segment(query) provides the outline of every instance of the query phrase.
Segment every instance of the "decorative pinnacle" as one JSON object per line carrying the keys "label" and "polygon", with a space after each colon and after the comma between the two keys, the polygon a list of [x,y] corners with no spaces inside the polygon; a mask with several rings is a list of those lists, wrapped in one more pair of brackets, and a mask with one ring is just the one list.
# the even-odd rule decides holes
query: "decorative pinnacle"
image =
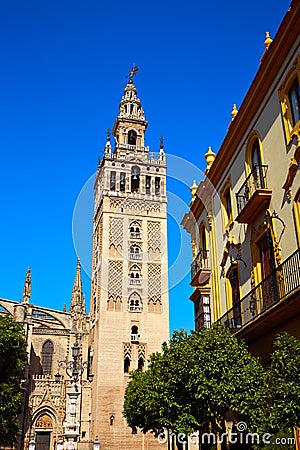
{"label": "decorative pinnacle", "polygon": [[79,256],[77,262],[76,273],[74,283],[73,292],[78,290],[81,291],[82,289],[81,272],[81,267],[80,258]]}
{"label": "decorative pinnacle", "polygon": [[108,127],[106,133],[106,137],[107,135],[106,140],[109,141],[111,136],[111,132],[110,127]]}
{"label": "decorative pinnacle", "polygon": [[212,150],[212,148],[210,147],[208,147],[208,152],[204,155],[207,163],[207,166],[205,172],[206,173],[208,172],[215,159],[216,155]]}
{"label": "decorative pinnacle", "polygon": [[190,188],[191,194],[193,198],[195,197],[198,186],[196,183],[196,180],[193,180],[193,184]]}
{"label": "decorative pinnacle", "polygon": [[31,270],[29,266],[28,268],[24,284],[23,295],[24,303],[29,303],[29,300],[31,296]]}
{"label": "decorative pinnacle", "polygon": [[164,141],[165,139],[163,135],[161,133],[160,139],[159,137],[160,145],[160,149],[163,149],[164,147]]}
{"label": "decorative pinnacle", "polygon": [[238,109],[236,108],[236,104],[233,104],[232,112],[231,113],[232,119],[233,121],[236,116],[238,112]]}
{"label": "decorative pinnacle", "polygon": [[266,32],[266,38],[264,42],[264,44],[266,48],[266,50],[268,50],[270,46],[273,41],[271,37],[270,36],[269,32]]}

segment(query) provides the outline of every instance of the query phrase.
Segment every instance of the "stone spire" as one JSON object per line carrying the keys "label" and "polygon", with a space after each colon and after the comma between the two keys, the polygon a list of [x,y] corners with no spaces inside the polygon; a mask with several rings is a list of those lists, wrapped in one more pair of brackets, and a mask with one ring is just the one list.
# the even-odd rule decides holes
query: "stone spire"
{"label": "stone spire", "polygon": [[27,272],[24,285],[23,294],[24,303],[28,304],[31,296],[31,273],[30,266],[27,271]]}
{"label": "stone spire", "polygon": [[119,107],[120,111],[118,117],[124,117],[132,119],[145,120],[145,116],[144,111],[142,107],[140,99],[137,96],[137,91],[136,87],[133,82],[132,77],[129,80],[129,81],[124,90],[124,95],[121,100]]}
{"label": "stone spire", "polygon": [[70,311],[73,318],[76,321],[83,317],[85,314],[85,307],[83,297],[82,289],[81,268],[80,259],[78,256],[76,271],[72,293],[71,305],[70,306]]}
{"label": "stone spire", "polygon": [[114,152],[123,156],[129,153],[148,153],[149,149],[145,145],[144,136],[148,123],[145,119],[145,114],[140,100],[137,96],[137,90],[132,78],[136,74],[131,69],[129,76],[129,80],[124,90],[124,94],[122,97],[119,107],[119,112],[112,131],[115,143]]}

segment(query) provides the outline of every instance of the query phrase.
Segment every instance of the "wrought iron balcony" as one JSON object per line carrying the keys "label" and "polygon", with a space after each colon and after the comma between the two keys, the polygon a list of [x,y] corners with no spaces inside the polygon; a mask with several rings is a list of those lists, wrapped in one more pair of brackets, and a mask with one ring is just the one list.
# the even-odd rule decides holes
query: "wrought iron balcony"
{"label": "wrought iron balcony", "polygon": [[142,253],[139,253],[129,252],[129,259],[132,260],[142,260]]}
{"label": "wrought iron balcony", "polygon": [[191,265],[191,283],[189,283],[193,286],[199,286],[207,283],[209,279],[211,271],[209,266],[208,255],[208,250],[205,250],[201,249],[193,261]]}
{"label": "wrought iron balcony", "polygon": [[142,237],[142,236],[141,232],[130,232],[130,239],[141,239]]}
{"label": "wrought iron balcony", "polygon": [[140,335],[138,334],[131,334],[130,339],[132,343],[139,343],[140,337]]}
{"label": "wrought iron balcony", "polygon": [[[245,326],[259,316],[263,314],[277,304],[278,305],[286,299],[288,299],[298,291],[300,294],[300,247],[272,272],[260,283],[221,317],[218,322],[235,331]],[[291,308],[287,307],[288,313],[293,313]],[[280,312],[280,318],[283,319],[283,312]]]}
{"label": "wrought iron balcony", "polygon": [[253,170],[248,176],[238,192],[237,191],[236,198],[238,215],[236,220],[241,223],[250,223],[255,219],[262,210],[266,209],[269,205],[272,193],[272,190],[268,189],[267,184],[267,174],[268,166],[264,165],[256,164]]}
{"label": "wrought iron balcony", "polygon": [[136,285],[138,286],[142,284],[142,278],[136,278],[130,277],[129,280],[129,284],[132,285]]}

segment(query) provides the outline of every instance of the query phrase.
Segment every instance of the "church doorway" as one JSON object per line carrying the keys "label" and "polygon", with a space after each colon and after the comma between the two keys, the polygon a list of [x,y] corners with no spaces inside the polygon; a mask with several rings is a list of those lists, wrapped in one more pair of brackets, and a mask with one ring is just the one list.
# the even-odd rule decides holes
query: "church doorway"
{"label": "church doorway", "polygon": [[53,430],[53,423],[51,418],[48,414],[44,414],[38,418],[35,424],[36,446],[36,450],[50,450],[51,436],[51,434]]}
{"label": "church doorway", "polygon": [[50,450],[50,437],[51,433],[49,432],[36,432],[36,450]]}

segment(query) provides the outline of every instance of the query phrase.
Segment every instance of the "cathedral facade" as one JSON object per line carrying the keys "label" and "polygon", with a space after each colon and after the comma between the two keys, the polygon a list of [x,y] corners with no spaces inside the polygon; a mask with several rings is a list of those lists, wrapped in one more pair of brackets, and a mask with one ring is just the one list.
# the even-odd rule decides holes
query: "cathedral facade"
{"label": "cathedral facade", "polygon": [[124,394],[132,369],[146,370],[150,354],[160,350],[163,342],[169,340],[169,331],[166,188],[166,163],[162,140],[158,156],[154,157],[145,144],[145,132],[148,124],[133,81],[134,69],[126,85],[112,133],[108,132],[103,159],[99,162],[95,185],[90,312],[86,315],[81,279],[79,258],[77,265],[71,303],[69,311],[58,311],[35,306],[30,303],[31,275],[27,273],[22,302],[0,299],[0,314],[11,314],[16,321],[23,323],[28,347],[28,363],[22,386],[24,390],[24,404],[20,418],[22,434],[16,449],[25,449],[34,444],[37,450],[60,449],[89,450],[100,446],[102,450],[160,449],[165,447],[157,441],[152,434],[132,433],[122,414]]}

